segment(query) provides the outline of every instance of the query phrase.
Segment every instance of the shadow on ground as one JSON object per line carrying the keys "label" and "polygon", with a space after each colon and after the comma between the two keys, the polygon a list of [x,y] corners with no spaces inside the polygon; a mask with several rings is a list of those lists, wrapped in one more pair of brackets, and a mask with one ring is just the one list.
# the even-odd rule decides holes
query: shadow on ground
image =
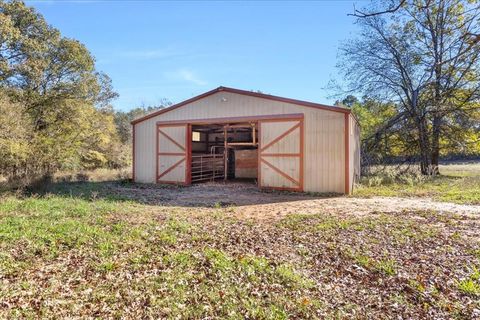
{"label": "shadow on ground", "polygon": [[108,181],[100,182],[65,182],[47,183],[26,191],[27,195],[36,195],[40,196],[51,195],[78,198],[89,200],[102,199],[114,201],[128,201],[151,205],[162,206],[201,207],[214,207],[245,206],[276,203],[337,197],[342,195],[336,194],[311,194],[305,193],[269,191],[259,190],[255,183],[237,182],[211,182],[188,186],[161,185],[151,184],[137,184],[125,181]]}

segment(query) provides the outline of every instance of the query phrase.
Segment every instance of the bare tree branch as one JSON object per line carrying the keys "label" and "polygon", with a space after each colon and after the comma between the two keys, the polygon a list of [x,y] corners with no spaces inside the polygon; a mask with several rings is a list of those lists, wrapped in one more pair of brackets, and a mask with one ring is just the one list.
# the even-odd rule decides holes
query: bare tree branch
{"label": "bare tree branch", "polygon": [[350,14],[347,14],[348,16],[352,16],[360,18],[364,18],[376,16],[388,13],[393,13],[400,9],[407,1],[408,0],[400,0],[400,2],[396,5],[385,10],[381,11],[367,13],[360,10],[356,9],[354,4],[354,13]]}

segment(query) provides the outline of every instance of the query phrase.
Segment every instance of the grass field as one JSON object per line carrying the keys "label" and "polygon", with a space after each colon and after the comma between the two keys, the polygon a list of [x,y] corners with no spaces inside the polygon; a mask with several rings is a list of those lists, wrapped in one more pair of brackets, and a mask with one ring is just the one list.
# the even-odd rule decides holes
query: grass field
{"label": "grass field", "polygon": [[440,166],[441,175],[429,178],[423,178],[418,176],[412,175],[401,176],[396,179],[387,174],[364,178],[361,184],[357,185],[354,191],[354,196],[360,197],[381,196],[422,197],[428,197],[437,200],[457,203],[472,204],[480,204],[480,163],[458,164],[448,164]]}
{"label": "grass field", "polygon": [[[48,188],[41,194],[3,194],[0,199],[0,318],[59,318],[74,317],[107,318],[154,318],[181,319],[216,318],[241,319],[373,318],[380,319],[399,318],[471,319],[480,317],[480,216],[468,213],[426,210],[372,211],[368,214],[346,213],[317,205],[304,208],[294,214],[279,215],[276,219],[243,218],[236,212],[260,210],[262,205],[252,200],[251,205],[226,203],[223,196],[217,202],[176,204],[168,202],[184,196],[184,188],[143,186],[126,183],[64,182]],[[253,194],[238,190],[234,197],[272,199],[276,194]],[[156,206],[144,196],[158,193]],[[281,201],[293,200],[294,195],[281,195]],[[316,199],[305,196],[302,201],[315,203]]]}

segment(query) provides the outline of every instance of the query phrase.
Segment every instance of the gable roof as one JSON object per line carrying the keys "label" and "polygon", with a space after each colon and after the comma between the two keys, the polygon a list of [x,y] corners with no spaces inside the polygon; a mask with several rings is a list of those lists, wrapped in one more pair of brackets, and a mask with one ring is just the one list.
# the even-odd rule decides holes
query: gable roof
{"label": "gable roof", "polygon": [[133,125],[159,115],[173,110],[193,102],[209,96],[219,92],[226,92],[239,94],[249,96],[265,99],[282,102],[294,104],[302,106],[315,108],[324,110],[349,114],[351,113],[351,110],[347,108],[325,105],[306,101],[293,99],[282,97],[266,94],[243,90],[220,86],[217,88],[186,100],[171,106],[154,112],[134,120],[130,122]]}

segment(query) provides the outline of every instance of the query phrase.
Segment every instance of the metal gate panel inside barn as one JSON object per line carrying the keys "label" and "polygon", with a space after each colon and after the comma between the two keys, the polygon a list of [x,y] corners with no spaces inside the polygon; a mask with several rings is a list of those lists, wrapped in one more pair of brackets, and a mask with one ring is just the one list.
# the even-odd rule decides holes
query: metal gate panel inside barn
{"label": "metal gate panel inside barn", "polygon": [[259,186],[263,188],[271,188],[285,190],[303,191],[303,119],[281,120],[264,120],[260,121],[259,172]]}

